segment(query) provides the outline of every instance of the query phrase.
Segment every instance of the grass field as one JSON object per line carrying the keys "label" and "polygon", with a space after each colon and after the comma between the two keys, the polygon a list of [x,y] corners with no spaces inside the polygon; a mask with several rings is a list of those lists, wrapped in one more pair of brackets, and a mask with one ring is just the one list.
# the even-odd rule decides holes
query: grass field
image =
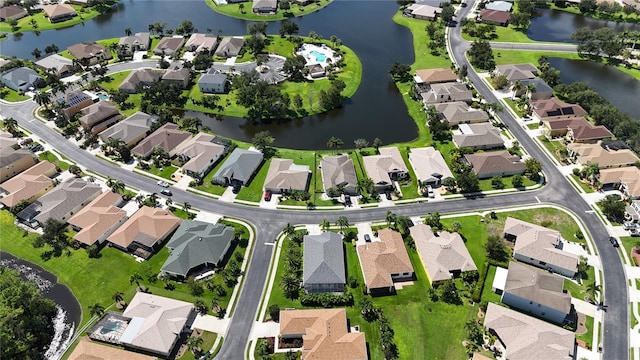
{"label": "grass field", "polygon": [[19,92],[11,89],[7,87],[4,87],[0,92],[2,100],[9,102],[18,102],[26,100],[30,98],[29,96],[22,94]]}
{"label": "grass field", "polygon": [[562,162],[563,160],[559,154],[560,151],[564,151],[567,147],[563,145],[560,140],[549,140],[546,136],[542,135],[538,137],[538,138],[545,148],[555,157],[557,161]]}
{"label": "grass field", "polygon": [[[203,342],[200,348],[205,352],[210,350],[214,350],[212,348],[218,335],[212,332],[204,331],[201,336]],[[186,350],[182,356],[177,359],[179,360],[197,360],[193,352]]]}
{"label": "grass field", "polygon": [[240,19],[254,21],[270,21],[281,20],[290,17],[296,17],[303,16],[322,9],[324,7],[330,4],[332,0],[318,0],[305,6],[292,4],[289,10],[278,9],[277,13],[272,15],[271,14],[259,15],[252,12],[251,3],[234,3],[222,5],[218,5],[212,0],[205,0],[206,4],[215,11],[222,14]]}
{"label": "grass field", "polygon": [[46,160],[54,164],[60,168],[62,170],[67,170],[70,166],[71,164],[67,162],[61,160],[56,156],[50,152],[49,151],[45,151],[39,154],[39,159],[42,160]]}
{"label": "grass field", "polygon": [[[525,32],[516,29],[511,25],[507,26],[509,27],[496,26],[496,37],[489,41],[504,42],[528,43],[532,43],[539,42],[528,38]],[[462,37],[466,40],[472,41],[477,40],[480,38],[470,36],[464,33],[463,33]]]}
{"label": "grass field", "polygon": [[4,21],[0,23],[0,32],[16,32],[39,31],[64,28],[84,22],[101,14],[98,11],[92,8],[88,8],[77,5],[71,5],[76,11],[78,15],[68,20],[54,23],[51,23],[47,17],[45,17],[45,12],[38,12],[33,15],[27,16],[18,20],[16,28],[12,28],[8,23]]}

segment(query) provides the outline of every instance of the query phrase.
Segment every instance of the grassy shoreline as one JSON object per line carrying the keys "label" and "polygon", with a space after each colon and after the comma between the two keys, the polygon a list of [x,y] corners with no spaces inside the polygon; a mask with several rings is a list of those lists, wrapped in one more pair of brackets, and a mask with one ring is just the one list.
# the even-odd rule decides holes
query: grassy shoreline
{"label": "grassy shoreline", "polygon": [[[304,6],[293,4],[291,4],[291,8],[287,11],[279,9],[275,15],[258,15],[252,12],[251,3],[233,3],[222,5],[218,5],[212,0],[205,0],[205,2],[213,11],[228,16],[244,20],[253,21],[274,21],[281,20],[292,17],[300,17],[320,10],[330,4],[334,0],[318,0],[315,2]],[[242,4],[242,8],[239,6]]]}
{"label": "grassy shoreline", "polygon": [[[0,32],[15,33],[34,31],[41,31],[65,28],[68,27],[79,24],[94,18],[101,14],[98,10],[90,7],[85,7],[78,5],[71,5],[76,11],[78,15],[68,20],[52,23],[45,17],[44,12],[37,12],[32,15],[28,15],[21,19],[19,19],[15,30],[6,22],[0,22]],[[32,22],[32,19],[35,20],[36,27]]]}

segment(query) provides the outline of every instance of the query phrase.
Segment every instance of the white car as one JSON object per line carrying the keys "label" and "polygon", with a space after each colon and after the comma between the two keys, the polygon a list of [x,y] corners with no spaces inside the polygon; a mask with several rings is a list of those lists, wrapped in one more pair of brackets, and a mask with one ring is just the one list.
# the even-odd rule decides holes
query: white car
{"label": "white car", "polygon": [[158,185],[165,188],[169,187],[169,183],[165,181],[160,180],[160,181],[157,182]]}
{"label": "white car", "polygon": [[431,185],[428,185],[427,189],[428,193],[428,197],[430,198],[434,198],[435,196],[433,189]]}

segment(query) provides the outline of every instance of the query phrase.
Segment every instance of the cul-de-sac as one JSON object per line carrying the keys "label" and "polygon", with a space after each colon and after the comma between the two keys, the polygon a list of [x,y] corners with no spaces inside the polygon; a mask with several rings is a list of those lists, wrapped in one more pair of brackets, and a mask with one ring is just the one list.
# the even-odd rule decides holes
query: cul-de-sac
{"label": "cul-de-sac", "polygon": [[375,1],[313,0],[0,0],[0,359],[93,360],[209,359],[226,360],[640,360],[640,0],[417,0]]}

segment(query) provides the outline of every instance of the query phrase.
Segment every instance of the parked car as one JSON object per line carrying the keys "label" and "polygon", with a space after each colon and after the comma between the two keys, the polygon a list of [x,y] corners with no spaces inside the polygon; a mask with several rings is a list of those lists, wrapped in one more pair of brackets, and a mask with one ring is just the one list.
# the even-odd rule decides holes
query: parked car
{"label": "parked car", "polygon": [[385,198],[388,200],[392,200],[392,196],[390,191],[386,191],[385,194]]}
{"label": "parked car", "polygon": [[349,195],[345,195],[344,197],[345,201],[345,206],[350,207],[352,206],[352,203],[351,199]]}
{"label": "parked car", "polygon": [[365,242],[371,242],[371,238],[369,234],[365,234],[364,237]]}
{"label": "parked car", "polygon": [[609,240],[614,247],[619,247],[619,244],[616,238],[614,237],[609,237]]}
{"label": "parked car", "polygon": [[435,196],[433,189],[431,185],[428,185],[427,187],[428,197],[430,198],[434,198]]}
{"label": "parked car", "polygon": [[272,195],[271,191],[267,190],[266,192],[265,190],[264,196],[264,200],[267,201],[271,201]]}
{"label": "parked car", "polygon": [[39,144],[35,144],[37,145],[31,145],[33,146],[29,147],[29,151],[34,152],[42,151],[43,150],[43,146]]}
{"label": "parked car", "polygon": [[240,186],[242,185],[241,184],[237,184],[237,183],[233,185],[232,191],[234,194],[238,194],[240,191],[242,186]]}
{"label": "parked car", "polygon": [[165,188],[169,187],[169,183],[166,181],[161,180],[157,182],[158,185]]}
{"label": "parked car", "polygon": [[166,189],[163,189],[159,192],[162,194],[168,196],[172,196],[172,192],[170,190]]}

